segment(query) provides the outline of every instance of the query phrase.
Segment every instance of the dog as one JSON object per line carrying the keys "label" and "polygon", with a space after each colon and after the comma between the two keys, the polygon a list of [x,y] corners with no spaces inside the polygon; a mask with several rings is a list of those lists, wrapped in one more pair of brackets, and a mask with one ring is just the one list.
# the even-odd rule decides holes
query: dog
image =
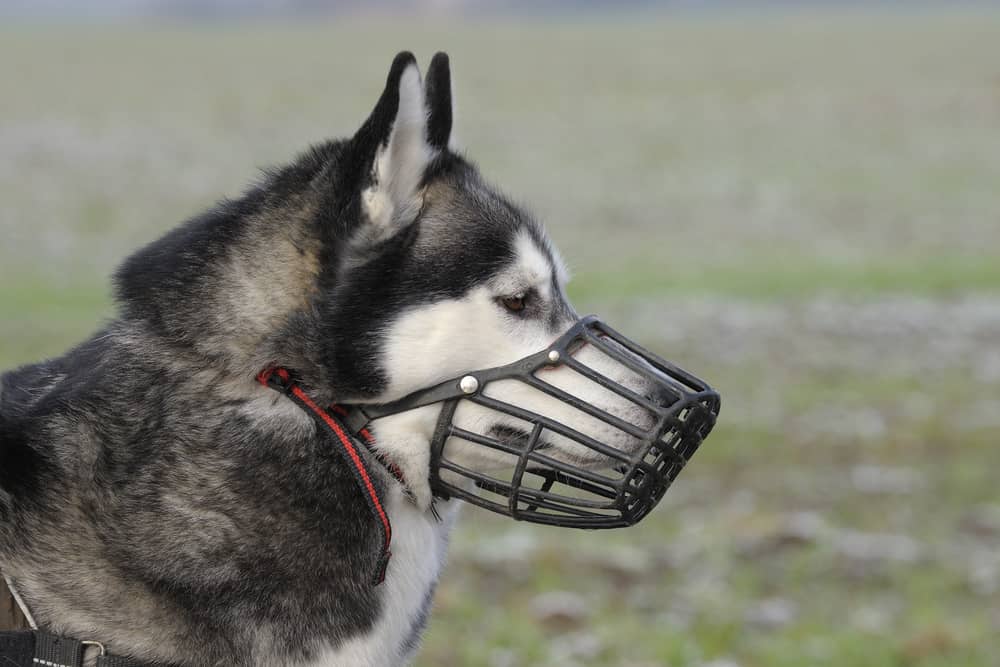
{"label": "dog", "polygon": [[[441,405],[422,405],[370,423],[374,453],[392,465],[349,466],[332,453],[324,426],[289,394],[258,382],[262,368],[294,368],[296,385],[311,405],[384,405],[473,369],[502,366],[543,350],[580,319],[566,297],[567,271],[540,223],[489,184],[452,143],[453,106],[448,56],[436,53],[423,80],[414,55],[404,51],[393,60],[381,98],[353,137],[316,145],[245,192],[187,221],[125,260],[114,276],[119,313],[101,331],[61,357],[6,372],[0,385],[0,563],[39,625],[56,634],[100,641],[109,652],[154,665],[352,666],[408,664],[418,649],[460,500],[436,497],[430,483],[431,442]],[[493,395],[568,422],[592,438],[634,450],[636,438],[523,383],[500,381]],[[650,426],[632,402],[566,368],[551,368],[546,381],[622,419]],[[522,420],[469,403],[455,412],[454,423],[519,447],[529,437]],[[553,460],[595,469],[610,463],[571,438],[553,432],[542,445]],[[590,346],[578,354],[637,395],[652,391],[641,375]],[[465,468],[488,471],[510,465],[510,454],[455,442],[450,455]],[[372,557],[382,537],[366,506],[367,492],[392,526],[391,556],[381,581]]]}

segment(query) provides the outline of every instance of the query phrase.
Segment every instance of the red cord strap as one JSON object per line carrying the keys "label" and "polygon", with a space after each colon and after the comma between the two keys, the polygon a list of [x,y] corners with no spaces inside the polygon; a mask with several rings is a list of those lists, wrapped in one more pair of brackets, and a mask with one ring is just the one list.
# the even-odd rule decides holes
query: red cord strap
{"label": "red cord strap", "polygon": [[[315,403],[291,378],[290,372],[283,368],[272,368],[260,372],[257,377],[260,383],[283,393],[313,416],[319,424],[333,434],[340,445],[337,450],[348,464],[377,523],[381,528],[384,538],[372,584],[376,586],[383,582],[390,557],[391,532],[391,524],[364,462],[347,430],[341,422]],[[363,434],[369,443],[373,443],[373,439],[366,430]],[[343,411],[339,406],[334,406],[334,410]]]}

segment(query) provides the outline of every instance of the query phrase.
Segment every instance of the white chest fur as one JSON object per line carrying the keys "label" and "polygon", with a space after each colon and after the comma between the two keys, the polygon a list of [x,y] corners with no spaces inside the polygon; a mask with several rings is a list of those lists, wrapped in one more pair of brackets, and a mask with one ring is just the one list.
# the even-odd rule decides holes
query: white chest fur
{"label": "white chest fur", "polygon": [[380,585],[381,613],[371,630],[321,654],[316,660],[301,667],[377,667],[406,665],[412,658],[417,644],[410,641],[435,585],[445,562],[449,536],[457,513],[457,501],[437,502],[440,522],[429,512],[422,512],[404,497],[400,488],[395,486],[387,499],[386,505],[392,526],[392,555],[384,582]]}

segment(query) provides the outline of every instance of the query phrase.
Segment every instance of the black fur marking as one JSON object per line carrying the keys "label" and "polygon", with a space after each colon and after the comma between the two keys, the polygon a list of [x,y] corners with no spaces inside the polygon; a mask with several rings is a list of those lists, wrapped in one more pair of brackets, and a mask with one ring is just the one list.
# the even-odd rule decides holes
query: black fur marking
{"label": "black fur marking", "polygon": [[427,142],[433,147],[440,150],[447,147],[452,127],[452,98],[449,60],[447,54],[439,52],[434,55],[427,71],[425,88],[428,111]]}
{"label": "black fur marking", "polygon": [[0,414],[0,557],[9,551],[9,544],[23,527],[23,512],[29,508],[36,509],[40,494],[46,480],[51,478],[49,459],[27,443],[17,425]]}
{"label": "black fur marking", "polygon": [[17,435],[13,424],[9,424],[6,420],[1,420],[0,425],[0,490],[14,496],[22,496],[39,488],[42,470],[46,465],[45,459],[39,452],[32,448]]}

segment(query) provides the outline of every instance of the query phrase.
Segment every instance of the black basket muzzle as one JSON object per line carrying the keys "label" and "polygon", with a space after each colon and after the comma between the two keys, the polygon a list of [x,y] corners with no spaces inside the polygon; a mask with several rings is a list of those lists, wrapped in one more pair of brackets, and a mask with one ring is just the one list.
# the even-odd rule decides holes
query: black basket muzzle
{"label": "black basket muzzle", "polygon": [[[435,403],[443,403],[431,445],[430,485],[437,496],[455,497],[514,519],[552,525],[594,529],[634,525],[650,512],[714,426],[720,407],[720,397],[706,382],[665,361],[611,328],[593,315],[580,320],[546,349],[505,366],[472,372],[412,394],[390,404],[363,407],[368,418],[373,419]],[[493,383],[512,380],[527,385],[610,427],[620,445],[601,442],[571,425],[495,397],[489,390]],[[564,366],[635,407],[628,414],[642,415],[641,425],[610,413],[543,379],[541,372]],[[463,429],[454,422],[464,401],[512,418],[524,431],[483,434]],[[491,449],[512,463],[501,472],[473,470],[449,456],[452,442]],[[637,392],[583,361],[581,351],[589,344],[605,355],[601,367],[618,364],[628,370],[631,385],[644,387]],[[553,438],[574,444],[572,454],[562,454],[551,442]]]}

